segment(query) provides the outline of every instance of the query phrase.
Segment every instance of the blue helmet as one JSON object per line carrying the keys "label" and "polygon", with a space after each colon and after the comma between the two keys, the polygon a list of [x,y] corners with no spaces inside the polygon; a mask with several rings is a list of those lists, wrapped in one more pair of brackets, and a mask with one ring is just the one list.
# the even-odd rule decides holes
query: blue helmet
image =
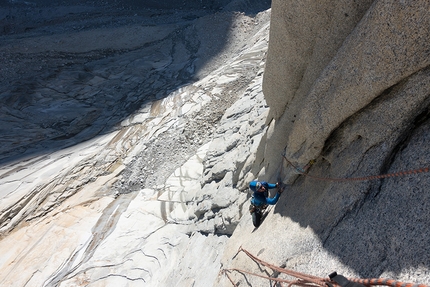
{"label": "blue helmet", "polygon": [[261,182],[257,181],[251,181],[249,185],[249,187],[252,191],[256,192],[257,191],[261,188],[262,185]]}

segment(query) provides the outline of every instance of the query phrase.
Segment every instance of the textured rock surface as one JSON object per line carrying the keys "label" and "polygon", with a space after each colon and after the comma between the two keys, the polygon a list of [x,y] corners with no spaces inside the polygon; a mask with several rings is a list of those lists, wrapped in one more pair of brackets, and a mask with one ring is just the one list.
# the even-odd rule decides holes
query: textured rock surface
{"label": "textured rock surface", "polygon": [[[262,1],[254,7],[250,1],[231,1],[224,10],[211,10],[198,6],[191,10],[133,10],[104,3],[72,3],[68,5],[44,6],[42,0],[34,3],[12,3],[2,11],[4,28],[0,47],[2,84],[0,175],[1,194],[0,203],[1,257],[0,286],[207,286],[216,280],[225,244],[239,222],[247,195],[240,192],[232,182],[239,169],[205,155],[236,155],[239,147],[245,154],[230,163],[237,166],[247,159],[256,143],[246,139],[259,139],[264,130],[264,120],[268,110],[261,91],[262,74],[267,47],[270,14],[267,10],[259,13]],[[204,166],[218,165],[217,171],[203,174]],[[243,101],[233,109],[227,110],[240,97]],[[226,132],[230,133],[232,141],[223,141]],[[230,131],[233,124],[240,125],[238,130]],[[20,21],[27,15],[33,22]],[[38,16],[33,5],[40,9]]]}
{"label": "textured rock surface", "polygon": [[[42,0],[30,2],[6,1],[7,9],[1,9],[0,71],[1,75],[0,152],[0,286],[232,286],[220,270],[238,268],[271,276],[283,276],[262,268],[236,250],[241,246],[270,263],[325,278],[332,271],[356,277],[385,277],[430,285],[429,237],[430,203],[428,192],[429,173],[367,181],[325,182],[300,175],[280,158],[283,151],[299,168],[315,158],[308,174],[321,177],[362,177],[430,166],[429,83],[429,4],[425,1],[341,1],[303,2],[274,0],[269,11],[267,1],[146,1],[153,8],[169,4],[178,9],[169,10],[129,7],[134,1],[77,1],[55,5]],[[258,229],[253,227],[248,211],[247,183],[255,178],[270,180],[283,179],[289,186]],[[237,273],[230,274],[242,286],[269,286],[268,280]]]}
{"label": "textured rock surface", "polygon": [[[269,106],[273,106],[273,131],[268,137],[265,159],[273,166],[268,172],[273,173],[274,169],[273,162],[279,163],[279,151],[287,147],[286,151],[289,158],[303,165],[320,154],[327,139],[343,122],[392,90],[402,85],[405,79],[425,68],[429,63],[428,39],[430,23],[427,1],[410,1],[391,3],[376,0],[371,5],[361,1],[359,6],[349,5],[349,1],[332,3],[328,2],[322,14],[317,8],[309,10],[307,4],[305,13],[301,11],[302,6],[296,6],[288,1],[273,2],[274,11],[282,11],[278,18],[275,13],[271,32],[277,41],[271,42],[266,72],[265,93]],[[411,116],[407,119],[387,106],[383,113],[388,118],[401,118],[411,122],[420,111],[413,111],[415,104],[402,108],[411,110]],[[310,23],[315,23],[316,29],[307,25],[301,25],[296,18],[287,21],[294,26],[283,24],[281,19],[288,18],[289,13],[298,14],[314,19]],[[408,101],[413,101],[425,109],[426,87],[419,91],[411,91]],[[297,33],[301,28],[306,31],[298,37],[282,37],[286,34]],[[279,142],[277,137],[288,137],[287,141]],[[278,59],[293,61],[279,64]]]}
{"label": "textured rock surface", "polygon": [[[284,151],[288,159],[301,168],[311,160],[317,160],[308,171],[310,175],[325,178],[345,178],[392,173],[429,167],[430,157],[429,127],[430,81],[429,67],[430,7],[428,1],[364,1],[356,2],[346,1],[302,2],[273,0],[269,48],[263,86],[266,101],[270,107],[267,131],[260,145],[254,175],[267,180],[275,180],[279,176],[290,185],[260,227],[254,230],[249,216],[242,219],[227,245],[222,262],[224,268],[238,268],[265,275],[280,276],[270,270],[264,271],[242,253],[236,255],[239,245],[271,263],[325,278],[333,270],[348,276],[370,278],[386,277],[408,282],[430,283],[429,232],[430,205],[427,191],[430,184],[429,174],[425,173],[368,181],[344,181],[318,180],[302,176],[280,156]],[[232,272],[233,279],[240,285],[259,286],[268,284],[268,280]],[[220,277],[215,285],[224,286],[231,284],[225,277]]]}

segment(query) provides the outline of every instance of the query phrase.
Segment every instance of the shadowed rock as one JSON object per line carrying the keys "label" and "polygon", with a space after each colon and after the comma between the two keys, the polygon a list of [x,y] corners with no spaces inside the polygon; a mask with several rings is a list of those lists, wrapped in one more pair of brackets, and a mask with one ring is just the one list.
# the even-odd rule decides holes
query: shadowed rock
{"label": "shadowed rock", "polygon": [[[426,255],[430,241],[424,234],[428,234],[428,227],[423,225],[430,217],[426,186],[430,185],[428,172],[405,176],[399,175],[381,180],[333,181],[328,178],[346,178],[395,173],[428,167],[430,161],[429,138],[430,72],[429,68],[430,4],[426,1],[401,1],[397,2],[375,1],[331,1],[299,3],[295,1],[276,1],[272,3],[270,39],[262,91],[270,108],[267,131],[260,144],[255,163],[253,175],[266,180],[276,180],[278,176],[290,185],[258,230],[253,230],[250,217],[242,219],[226,248],[223,264],[229,268],[249,268],[251,272],[260,272],[258,266],[249,265],[249,259],[241,255],[233,256],[240,245],[276,265],[323,277],[335,270],[353,277],[384,277],[429,284],[428,273],[430,262]],[[302,168],[311,160],[317,161],[308,169],[309,174],[327,180],[320,180],[298,175],[298,171],[281,157],[283,153],[297,167]],[[264,279],[236,274],[235,281],[257,287],[265,283]],[[229,284],[223,278],[216,285]]]}

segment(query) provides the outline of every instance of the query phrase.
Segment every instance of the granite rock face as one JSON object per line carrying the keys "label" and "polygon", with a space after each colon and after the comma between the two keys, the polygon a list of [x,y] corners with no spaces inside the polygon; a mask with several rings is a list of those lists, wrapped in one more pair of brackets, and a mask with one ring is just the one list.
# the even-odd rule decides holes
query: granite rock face
{"label": "granite rock face", "polygon": [[[381,1],[363,1],[356,5],[350,5],[348,0],[334,3],[328,1],[321,12],[320,5],[308,6],[303,10],[287,1],[280,2],[274,1],[271,28],[272,35],[265,75],[264,90],[268,104],[272,107],[270,119],[274,118],[274,137],[283,136],[288,137],[282,146],[276,145],[279,141],[271,140],[272,134],[268,135],[268,150],[273,150],[277,153],[285,148],[288,156],[293,160],[303,165],[320,154],[327,139],[341,124],[387,94],[400,88],[409,77],[413,77],[429,65],[429,51],[428,47],[429,23],[428,1],[408,1],[392,3]],[[412,101],[425,109],[426,86],[420,91],[412,92],[407,101]],[[384,112],[389,119],[404,118],[388,105]],[[264,158],[273,165],[269,173],[273,171],[274,155],[267,151]],[[406,109],[410,109],[413,117],[421,112],[413,110],[415,105],[411,103]],[[288,19],[287,24],[281,19]],[[290,13],[296,16],[289,18]],[[408,118],[409,123],[413,118]]]}
{"label": "granite rock face", "polygon": [[[430,201],[428,191],[429,173],[406,174],[374,180],[328,180],[388,174],[428,167],[430,160],[429,1],[273,1],[270,10],[267,1],[146,1],[146,8],[134,1],[75,1],[53,5],[47,0],[0,2],[1,41],[0,130],[0,286],[233,286],[222,270],[237,268],[276,277],[284,276],[265,269],[237,251],[241,246],[267,262],[324,278],[333,271],[352,277],[383,277],[430,285],[429,237]],[[287,186],[278,203],[270,208],[260,228],[253,227],[249,210],[248,182],[256,178],[271,181],[282,180]],[[268,280],[230,271],[231,278],[241,286],[267,286]],[[312,159],[316,162],[307,168],[308,178],[298,172]],[[282,160],[283,153],[297,168]],[[169,4],[176,9],[160,9]]]}
{"label": "granite rock face", "polygon": [[[249,216],[243,218],[227,244],[222,263],[225,269],[237,268],[272,276],[282,276],[270,270],[265,270],[242,253],[236,254],[240,246],[270,263],[325,278],[333,271],[352,277],[373,278],[385,277],[407,282],[430,284],[429,231],[430,209],[428,191],[430,180],[428,172],[407,175],[397,172],[428,168],[430,160],[429,124],[430,86],[429,54],[430,26],[430,3],[426,1],[311,1],[302,2],[273,0],[270,38],[262,91],[270,108],[267,120],[268,127],[258,148],[253,176],[274,182],[280,176],[288,186],[278,202],[258,229],[254,229]],[[269,283],[265,279],[233,272],[230,276],[240,285],[261,286]],[[384,179],[339,181],[334,179],[357,178],[384,174],[395,174]],[[303,176],[299,171],[312,160],[316,162],[307,169],[309,176]],[[215,286],[225,286],[232,283],[225,277],[220,277]],[[283,160],[282,153],[294,166]]]}

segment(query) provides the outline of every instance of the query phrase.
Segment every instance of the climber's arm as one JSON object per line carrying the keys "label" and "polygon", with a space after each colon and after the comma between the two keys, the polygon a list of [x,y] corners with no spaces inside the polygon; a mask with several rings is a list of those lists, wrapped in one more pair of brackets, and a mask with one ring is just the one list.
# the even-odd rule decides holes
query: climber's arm
{"label": "climber's arm", "polygon": [[278,184],[268,183],[267,184],[269,189],[273,189],[278,187]]}
{"label": "climber's arm", "polygon": [[276,195],[272,198],[266,198],[266,203],[270,205],[272,205],[276,204],[280,196],[280,193],[276,193]]}

